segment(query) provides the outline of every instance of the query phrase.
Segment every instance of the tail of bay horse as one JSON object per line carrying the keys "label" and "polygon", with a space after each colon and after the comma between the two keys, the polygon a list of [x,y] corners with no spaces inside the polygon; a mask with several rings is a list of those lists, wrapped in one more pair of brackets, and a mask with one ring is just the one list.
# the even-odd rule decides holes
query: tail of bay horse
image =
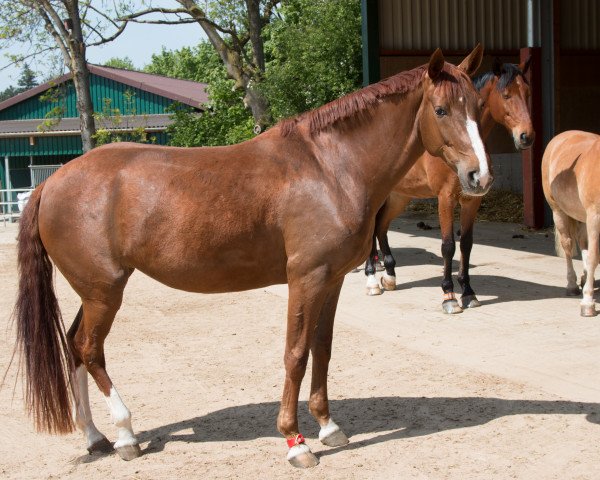
{"label": "tail of bay horse", "polygon": [[[39,429],[57,433],[67,432],[75,425],[85,433],[88,451],[110,449],[109,442],[93,423],[88,397],[88,373],[92,377],[107,401],[118,434],[113,448],[127,461],[141,454],[129,412],[107,372],[103,345],[122,302],[124,287],[135,268],[172,288],[201,293],[234,292],[287,282],[289,293],[284,361],[285,379],[277,426],[289,446],[287,458],[294,466],[309,467],[319,463],[299,431],[297,412],[299,391],[310,353],[313,361],[309,410],[320,425],[319,441],[328,446],[341,446],[349,441],[330,415],[327,393],[327,379],[336,307],[345,274],[369,255],[376,214],[396,183],[425,150],[443,157],[457,174],[466,192],[476,193],[490,181],[489,172],[480,166],[488,159],[479,137],[480,99],[469,78],[481,58],[482,50],[479,46],[457,67],[445,62],[440,49],[435,51],[427,65],[395,76],[341,98],[314,111],[289,120],[242,144],[224,147],[180,148],[121,143],[99,147],[66,164],[36,189],[24,212],[19,239],[20,290],[17,305],[18,347],[23,351],[28,388],[27,402]],[[51,282],[51,260],[80,297],[82,305],[70,329],[64,334]],[[73,418],[69,412],[69,384],[73,390]]]}
{"label": "tail of bay horse", "polygon": [[594,297],[594,273],[598,263],[599,253],[600,218],[600,190],[598,186],[600,179],[600,136],[592,133],[577,131],[566,131],[553,138],[545,150],[542,161],[542,183],[545,196],[552,210],[557,240],[557,253],[564,253],[567,265],[567,285],[566,294],[575,296],[581,293],[572,261],[578,246],[581,251],[584,269],[581,281],[583,296],[581,303],[581,316],[596,316]]}
{"label": "tail of bay horse", "polygon": [[[459,178],[446,163],[425,152],[406,175],[397,183],[377,216],[375,235],[379,242],[386,270],[381,279],[381,286],[386,290],[394,290],[396,286],[395,267],[396,263],[388,243],[387,234],[392,220],[402,213],[413,198],[437,198],[442,242],[441,251],[444,263],[442,285],[443,295],[442,308],[445,313],[461,313],[463,308],[479,307],[479,302],[471,285],[469,270],[469,263],[473,242],[474,222],[484,194],[491,186],[491,182],[477,195],[464,195]],[[532,145],[535,135],[528,108],[529,86],[525,78],[530,63],[530,59],[518,65],[503,64],[496,58],[493,70],[477,76],[472,81],[480,93],[482,104],[482,115],[481,126],[483,139],[487,138],[496,124],[502,125],[512,137],[516,148],[520,150],[528,148]],[[458,282],[462,289],[462,309],[455,296],[452,275],[452,262],[456,249],[454,234],[454,209],[460,203],[460,249],[461,255],[458,276]],[[374,258],[376,247],[374,243],[372,253],[364,269],[367,276],[367,295],[377,295],[383,293],[375,277]]]}

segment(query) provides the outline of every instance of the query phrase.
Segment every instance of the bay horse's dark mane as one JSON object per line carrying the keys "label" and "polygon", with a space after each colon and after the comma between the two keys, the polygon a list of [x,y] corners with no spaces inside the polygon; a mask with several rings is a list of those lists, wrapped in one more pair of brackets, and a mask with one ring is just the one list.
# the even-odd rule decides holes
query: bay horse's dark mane
{"label": "bay horse's dark mane", "polygon": [[[360,118],[360,113],[367,112],[384,98],[394,95],[402,96],[415,89],[420,83],[427,70],[427,65],[423,65],[410,70],[402,72],[339,98],[318,108],[280,122],[281,136],[289,136],[299,123],[308,123],[310,135],[313,135],[333,125],[337,122],[354,116]],[[452,64],[445,63],[443,70],[433,83],[437,86],[450,91],[452,95],[458,95],[458,90],[462,89],[463,82],[470,80],[466,74]]]}
{"label": "bay horse's dark mane", "polygon": [[[503,90],[515,80],[519,75],[526,81],[522,71],[518,67],[517,65],[510,63],[504,63],[501,68],[501,73],[496,88],[499,90]],[[480,91],[495,75],[493,71],[489,71],[481,74],[473,78],[473,83],[476,89]]]}

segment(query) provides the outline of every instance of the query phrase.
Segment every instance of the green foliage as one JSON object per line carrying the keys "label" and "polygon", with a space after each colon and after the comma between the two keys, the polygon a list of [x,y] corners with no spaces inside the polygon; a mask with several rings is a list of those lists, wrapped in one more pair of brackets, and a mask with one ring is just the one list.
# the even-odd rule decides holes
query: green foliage
{"label": "green foliage", "polygon": [[[286,0],[279,10],[279,15],[262,31],[267,61],[266,72],[258,87],[266,96],[271,107],[272,115],[276,120],[318,107],[361,86],[362,65],[360,0]],[[179,107],[173,109],[175,122],[169,129],[170,144],[180,146],[219,145],[235,143],[252,137],[253,120],[250,112],[243,104],[244,92],[234,89],[234,82],[229,79],[220,58],[210,43],[206,41],[195,47],[171,51],[163,50],[159,55],[153,55],[151,63],[145,68],[146,72],[208,83],[209,102],[203,114]],[[208,16],[239,32],[245,28],[244,4],[243,0],[207,2]]]}
{"label": "green foliage", "polygon": [[104,62],[103,66],[122,69],[131,70],[136,70],[133,62],[128,56],[121,58],[113,57]]}
{"label": "green foliage", "polygon": [[135,93],[128,90],[124,92],[124,103],[125,111],[123,112],[118,108],[113,108],[111,98],[103,98],[103,108],[101,112],[94,113],[94,119],[99,126],[94,136],[96,146],[112,143],[123,142],[152,143],[156,143],[156,137],[148,135],[143,126],[134,127],[137,117],[137,111],[135,105]]}
{"label": "green foliage", "polygon": [[203,41],[196,47],[172,51],[163,50],[160,55],[153,55],[151,64],[144,68],[146,72],[206,83],[209,100],[202,114],[177,106],[173,108],[175,123],[167,129],[171,145],[184,146],[226,145],[240,142],[253,136],[253,121],[250,111],[246,109],[243,103],[243,92],[233,89],[234,82],[227,78],[225,68],[211,44]]}
{"label": "green foliage", "polygon": [[12,86],[9,86],[4,90],[0,92],[0,102],[1,102],[18,94],[20,91],[19,89]]}
{"label": "green foliage", "polygon": [[5,100],[25,91],[35,87],[40,83],[36,79],[35,72],[25,63],[21,69],[21,73],[19,79],[17,83],[17,87],[11,86],[0,92],[0,101]]}
{"label": "green foliage", "polygon": [[359,0],[286,0],[280,9],[281,19],[272,22],[269,27],[270,39],[266,44],[268,59],[266,77],[261,85],[270,103],[273,117],[278,119],[316,108],[361,87],[362,64],[361,35],[361,13]]}

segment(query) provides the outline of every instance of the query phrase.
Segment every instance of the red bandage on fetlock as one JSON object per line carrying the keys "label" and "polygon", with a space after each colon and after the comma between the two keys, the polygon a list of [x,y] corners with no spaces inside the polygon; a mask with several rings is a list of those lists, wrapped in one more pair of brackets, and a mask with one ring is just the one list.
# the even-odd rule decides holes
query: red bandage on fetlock
{"label": "red bandage on fetlock", "polygon": [[286,440],[287,444],[289,448],[291,448],[295,446],[300,444],[305,443],[305,438],[301,435],[303,434],[299,434],[294,437],[295,438],[287,439]]}
{"label": "red bandage on fetlock", "polygon": [[443,293],[443,300],[455,300],[456,298],[454,292]]}

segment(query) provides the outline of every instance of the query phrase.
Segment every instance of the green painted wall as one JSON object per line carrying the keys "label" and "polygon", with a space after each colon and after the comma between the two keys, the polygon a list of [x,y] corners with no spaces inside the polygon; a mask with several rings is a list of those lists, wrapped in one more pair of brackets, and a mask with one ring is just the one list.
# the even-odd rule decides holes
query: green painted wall
{"label": "green painted wall", "polygon": [[[174,102],[170,99],[102,77],[92,74],[90,79],[92,99],[95,112],[102,112],[105,105],[104,99],[111,99],[110,108],[119,108],[121,115],[134,114],[157,114],[168,113],[164,110]],[[60,107],[64,112],[62,117],[77,117],[76,98],[73,82],[69,80],[57,87],[57,101],[43,100],[43,96],[48,94],[48,91],[30,98],[1,111],[0,112],[0,120],[42,119],[55,108]],[[126,92],[132,95],[127,99]]]}

